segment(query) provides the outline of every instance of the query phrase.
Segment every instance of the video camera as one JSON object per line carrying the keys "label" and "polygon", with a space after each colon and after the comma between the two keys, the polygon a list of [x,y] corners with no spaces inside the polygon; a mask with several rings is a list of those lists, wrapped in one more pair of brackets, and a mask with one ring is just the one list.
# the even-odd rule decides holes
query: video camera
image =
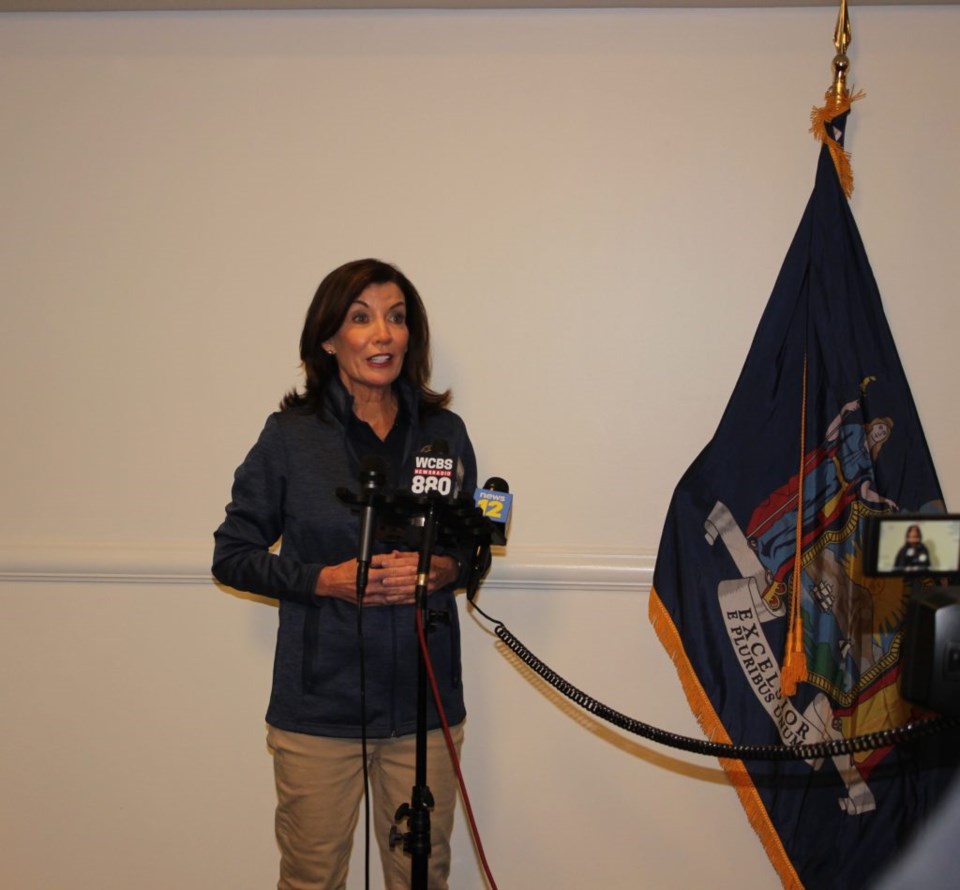
{"label": "video camera", "polygon": [[907,514],[897,513],[868,519],[864,553],[864,574],[873,577],[899,576],[910,581],[910,597],[907,608],[901,654],[901,693],[905,699],[949,716],[960,716],[960,514]]}

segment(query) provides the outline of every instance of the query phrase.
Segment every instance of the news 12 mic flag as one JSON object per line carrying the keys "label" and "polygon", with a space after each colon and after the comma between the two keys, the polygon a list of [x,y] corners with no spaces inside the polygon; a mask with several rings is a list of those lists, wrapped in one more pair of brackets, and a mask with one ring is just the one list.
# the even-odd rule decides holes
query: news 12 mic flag
{"label": "news 12 mic flag", "polygon": [[[942,493],[882,304],[832,153],[846,160],[841,147],[846,111],[826,124],[814,188],[717,431],[677,484],[669,509],[655,567],[649,618],[677,667],[686,696],[707,735],[714,741],[763,745],[810,743],[879,731],[924,716],[899,695],[900,648],[907,593],[902,578],[865,578],[862,565],[864,525],[868,517],[895,511],[944,511]],[[960,743],[953,733],[898,747],[808,762],[721,761],[784,887],[847,890],[869,886],[930,813],[956,765]]]}

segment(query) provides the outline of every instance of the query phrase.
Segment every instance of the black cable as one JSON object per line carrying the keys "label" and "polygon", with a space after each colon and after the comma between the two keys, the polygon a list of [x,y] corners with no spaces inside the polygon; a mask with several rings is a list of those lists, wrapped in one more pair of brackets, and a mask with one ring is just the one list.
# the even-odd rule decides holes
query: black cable
{"label": "black cable", "polygon": [[913,722],[901,726],[849,738],[793,746],[777,745],[735,745],[696,739],[663,730],[627,716],[603,704],[577,688],[555,672],[536,656],[498,620],[486,614],[473,602],[472,607],[494,625],[494,633],[530,670],[556,690],[583,709],[612,725],[649,740],[681,750],[703,755],[729,759],[761,761],[814,760],[888,747],[928,736],[960,726],[960,718],[942,716]]}

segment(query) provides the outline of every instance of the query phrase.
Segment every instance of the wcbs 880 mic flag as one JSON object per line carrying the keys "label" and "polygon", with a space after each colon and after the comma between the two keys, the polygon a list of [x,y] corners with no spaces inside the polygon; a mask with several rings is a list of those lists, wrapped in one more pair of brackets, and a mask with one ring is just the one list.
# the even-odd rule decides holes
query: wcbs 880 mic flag
{"label": "wcbs 880 mic flag", "polygon": [[[850,99],[836,115],[827,115],[814,188],[717,431],[677,484],[666,519],[655,568],[649,613],[659,638],[673,658],[691,707],[711,740],[739,744],[797,744],[852,737],[901,725],[924,715],[899,695],[900,649],[908,594],[902,579],[866,577],[862,568],[866,520],[895,512],[943,512],[941,490],[874,278],[832,156],[840,152]],[[956,767],[960,746],[956,732],[934,734],[920,742],[815,761],[721,761],[785,888],[848,890],[870,886],[934,806]]]}
{"label": "wcbs 880 mic flag", "polygon": [[413,473],[409,490],[416,495],[436,495],[446,498],[456,498],[459,494],[463,482],[464,470],[462,462],[459,457],[450,456],[448,443],[444,440],[436,440],[420,450],[415,456]]}

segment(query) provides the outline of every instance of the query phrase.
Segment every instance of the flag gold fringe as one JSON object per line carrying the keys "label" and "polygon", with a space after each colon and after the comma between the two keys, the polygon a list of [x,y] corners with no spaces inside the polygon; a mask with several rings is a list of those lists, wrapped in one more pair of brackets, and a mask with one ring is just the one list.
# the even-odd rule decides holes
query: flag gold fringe
{"label": "flag gold fringe", "polygon": [[[662,603],[655,589],[651,589],[649,608],[649,620],[660,642],[673,661],[689,705],[703,731],[711,741],[732,745],[731,739],[713,707],[685,653],[682,641],[669,613]],[[739,798],[751,826],[757,835],[785,890],[805,890],[803,885],[760,798],[759,794],[744,764],[740,760],[719,758],[720,763]]]}
{"label": "flag gold fringe", "polygon": [[851,103],[865,97],[865,92],[861,90],[852,96],[845,91],[839,96],[831,89],[826,92],[824,107],[814,107],[811,112],[811,124],[810,131],[819,142],[826,144],[833,160],[845,195],[849,199],[853,192],[854,187],[850,153],[844,150],[840,144],[830,135],[827,124],[842,114],[850,110]]}
{"label": "flag gold fringe", "polygon": [[807,356],[804,352],[801,404],[800,433],[800,457],[797,481],[797,499],[795,552],[785,651],[781,673],[781,689],[786,698],[795,695],[800,682],[805,682],[808,676],[804,646],[802,613],[801,609],[802,587],[801,580],[803,564],[802,559],[802,549],[804,514],[805,452],[807,396]]}

